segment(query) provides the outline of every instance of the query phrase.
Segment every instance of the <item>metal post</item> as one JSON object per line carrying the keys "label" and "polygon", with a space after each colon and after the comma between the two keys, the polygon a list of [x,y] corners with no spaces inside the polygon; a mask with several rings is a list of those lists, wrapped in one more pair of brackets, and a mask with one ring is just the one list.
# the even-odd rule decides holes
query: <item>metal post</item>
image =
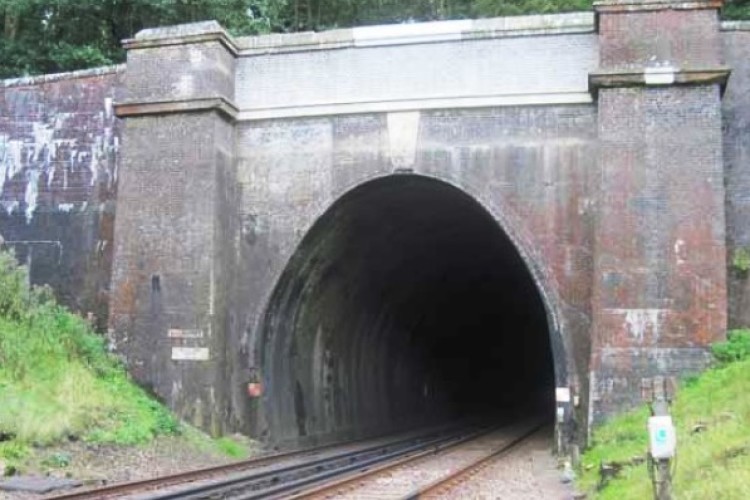
{"label": "metal post", "polygon": [[[653,484],[654,496],[655,500],[672,500],[672,462],[671,458],[663,457],[652,457],[652,450],[649,450],[649,460],[650,474]],[[671,380],[660,377],[655,377],[651,382],[649,389],[651,413],[652,417],[666,417],[670,416],[670,403],[672,398],[673,384]]]}

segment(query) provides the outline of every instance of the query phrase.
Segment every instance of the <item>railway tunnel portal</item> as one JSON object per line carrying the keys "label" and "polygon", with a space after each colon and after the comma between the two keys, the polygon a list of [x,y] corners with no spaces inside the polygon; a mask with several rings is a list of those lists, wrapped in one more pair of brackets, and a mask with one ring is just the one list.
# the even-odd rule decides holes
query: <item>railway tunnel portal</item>
{"label": "railway tunnel portal", "polygon": [[593,13],[456,21],[233,39],[215,22],[146,30],[127,42],[128,60],[114,110],[121,121],[109,318],[110,340],[137,379],[150,387],[182,417],[215,433],[235,428],[274,442],[356,435],[491,409],[508,409],[541,393],[553,406],[566,442],[583,443],[588,426],[640,402],[641,388],[656,377],[677,377],[702,370],[710,361],[709,344],[723,337],[727,323],[727,234],[724,163],[742,156],[748,94],[723,61],[744,67],[747,29],[718,22],[719,1],[601,0]]}
{"label": "railway tunnel portal", "polygon": [[[344,195],[317,220],[292,256],[274,291],[264,319],[259,353],[267,394],[263,403],[268,432],[275,440],[342,439],[493,413],[544,410],[551,416],[554,411],[555,366],[559,366],[558,385],[566,386],[566,365],[560,339],[552,339],[556,349],[551,348],[548,312],[531,272],[505,231],[477,201],[451,185],[427,177],[399,174],[367,182]],[[552,364],[555,351],[562,359]]]}

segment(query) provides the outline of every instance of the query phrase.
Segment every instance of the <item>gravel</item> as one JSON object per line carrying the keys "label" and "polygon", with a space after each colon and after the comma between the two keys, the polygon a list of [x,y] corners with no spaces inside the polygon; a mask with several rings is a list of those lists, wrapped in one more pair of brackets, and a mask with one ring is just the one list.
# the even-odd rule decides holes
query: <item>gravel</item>
{"label": "gravel", "polygon": [[[77,479],[89,486],[144,479],[200,468],[224,464],[236,460],[220,453],[204,443],[196,443],[182,437],[159,437],[147,445],[130,447],[73,442],[54,447],[37,450],[36,457],[23,470],[24,475],[35,476],[48,476]],[[16,500],[39,499],[40,495],[0,491],[0,499]],[[69,457],[70,463],[64,467],[53,467],[44,464],[52,457]],[[260,448],[247,441],[250,454],[260,452]]]}
{"label": "gravel", "polygon": [[557,466],[557,461],[551,452],[551,437],[545,433],[536,433],[533,437],[497,460],[468,481],[457,486],[440,498],[527,500],[567,500],[575,498],[575,491],[572,485],[562,483],[562,473]]}

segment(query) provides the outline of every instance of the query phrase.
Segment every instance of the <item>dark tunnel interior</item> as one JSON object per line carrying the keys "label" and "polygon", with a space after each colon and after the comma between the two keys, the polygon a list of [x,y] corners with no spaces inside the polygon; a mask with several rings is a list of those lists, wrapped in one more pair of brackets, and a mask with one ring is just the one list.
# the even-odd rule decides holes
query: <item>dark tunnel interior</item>
{"label": "dark tunnel interior", "polygon": [[482,206],[458,189],[437,180],[411,175],[397,175],[369,182],[348,193],[322,216],[303,240],[280,279],[268,307],[265,319],[261,365],[267,390],[263,399],[266,438],[276,441],[321,441],[358,437],[492,413],[515,412],[541,401],[554,401],[554,369],[545,306],[530,273],[509,238]]}

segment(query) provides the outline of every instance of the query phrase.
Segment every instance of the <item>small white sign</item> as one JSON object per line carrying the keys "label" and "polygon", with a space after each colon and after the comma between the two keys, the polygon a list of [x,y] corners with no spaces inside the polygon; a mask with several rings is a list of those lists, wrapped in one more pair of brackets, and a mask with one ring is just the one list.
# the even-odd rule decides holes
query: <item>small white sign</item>
{"label": "small white sign", "polygon": [[570,395],[570,389],[566,387],[557,387],[556,390],[556,401],[562,403],[569,403],[571,398]]}
{"label": "small white sign", "polygon": [[204,361],[209,359],[209,349],[204,347],[172,347],[171,360],[185,360]]}
{"label": "small white sign", "polygon": [[673,458],[675,454],[676,444],[676,437],[675,428],[671,416],[654,416],[649,418],[648,427],[650,440],[650,452],[654,459],[666,459]]}
{"label": "small white sign", "polygon": [[182,329],[170,328],[168,331],[168,338],[203,338],[203,331],[195,329]]}

